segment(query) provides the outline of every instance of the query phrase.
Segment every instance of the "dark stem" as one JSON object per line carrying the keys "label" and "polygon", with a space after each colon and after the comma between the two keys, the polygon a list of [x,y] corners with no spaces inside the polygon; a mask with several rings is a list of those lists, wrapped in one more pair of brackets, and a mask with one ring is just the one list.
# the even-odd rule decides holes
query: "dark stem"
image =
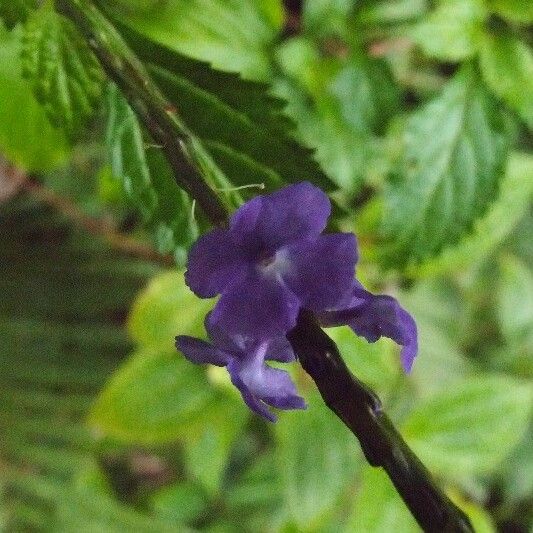
{"label": "dark stem", "polygon": [[[288,337],[304,369],[314,380],[326,404],[337,415],[359,440],[366,458],[371,465],[384,468],[415,518],[424,530],[430,532],[473,532],[467,517],[437,488],[430,474],[407,445],[382,410],[381,402],[376,394],[352,375],[341,358],[335,344],[319,327],[311,313],[302,310],[296,327],[289,333]],[[84,36],[110,78],[117,84],[156,142],[161,145],[174,173],[177,183],[194,198],[214,225],[225,225],[227,214],[217,195],[206,183],[188,153],[195,140],[193,135],[181,121],[176,108],[167,100],[114,27],[89,0],[55,0],[58,10],[71,19]]]}
{"label": "dark stem", "polygon": [[189,150],[194,142],[194,136],[182,122],[174,105],[168,101],[114,27],[107,19],[91,2],[84,0],[56,0],[57,10],[71,19],[83,35],[108,75],[118,86],[149,132],[155,142],[161,146],[172,169],[177,183],[195,199],[212,224],[219,226],[226,224],[227,213],[218,197],[204,180],[189,156]]}
{"label": "dark stem", "polygon": [[351,374],[340,355],[336,345],[318,325],[312,313],[302,309],[298,318],[297,326],[288,334],[288,338],[302,366],[315,382],[326,404],[358,438],[367,461],[373,466],[384,468],[400,495],[421,527],[427,532],[473,532],[472,526],[464,513],[456,507],[438,487],[429,472],[405,442],[382,409],[381,401],[375,393]]}

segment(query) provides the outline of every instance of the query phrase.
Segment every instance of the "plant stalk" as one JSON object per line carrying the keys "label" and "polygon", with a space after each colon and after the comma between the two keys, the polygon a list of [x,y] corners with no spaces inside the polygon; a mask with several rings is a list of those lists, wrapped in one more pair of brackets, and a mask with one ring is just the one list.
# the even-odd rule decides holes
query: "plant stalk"
{"label": "plant stalk", "polygon": [[422,529],[428,532],[444,532],[473,533],[473,529],[467,517],[438,487],[427,469],[405,442],[383,410],[381,402],[377,394],[351,374],[339,353],[337,346],[329,336],[321,329],[310,311],[302,310],[295,328],[289,332],[288,338],[303,368],[314,380],[325,403],[358,438],[365,456],[370,465],[384,468],[402,498]]}

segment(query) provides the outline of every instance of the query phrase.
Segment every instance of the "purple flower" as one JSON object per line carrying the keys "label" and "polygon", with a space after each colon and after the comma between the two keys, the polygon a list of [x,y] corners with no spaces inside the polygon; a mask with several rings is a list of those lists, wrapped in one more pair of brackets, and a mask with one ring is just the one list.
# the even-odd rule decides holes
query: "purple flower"
{"label": "purple flower", "polygon": [[355,235],[344,233],[322,235],[331,209],[329,199],[321,190],[306,181],[264,196],[258,196],[245,204],[232,215],[228,229],[216,229],[201,237],[191,249],[185,279],[190,288],[200,297],[207,298],[222,294],[212,313],[212,321],[229,335],[245,335],[264,340],[284,335],[295,325],[298,312],[303,307],[317,312],[337,307],[350,294],[357,257]]}
{"label": "purple flower", "polygon": [[402,346],[401,358],[404,369],[410,371],[417,349],[417,333],[415,321],[392,297],[372,294],[364,289],[354,277],[357,256],[355,235],[344,233],[322,235],[331,209],[329,200],[323,192],[308,182],[286,187],[272,194],[256,197],[245,204],[232,215],[228,229],[216,229],[201,237],[191,249],[185,279],[190,288],[200,297],[208,298],[221,295],[213,310],[206,318],[206,327],[211,343],[187,336],[177,336],[176,345],[192,363],[225,366],[247,405],[255,412],[272,421],[277,419],[267,406],[283,409],[305,408],[305,402],[297,393],[289,375],[285,371],[268,366],[265,361],[291,362],[296,358],[285,334],[296,325],[297,315],[302,307],[312,311],[323,326],[349,325],[355,333],[373,343],[384,335]]}
{"label": "purple flower", "polygon": [[176,336],[176,347],[192,362],[198,364],[210,364],[227,367],[232,383],[238,388],[245,402],[253,411],[271,421],[276,421],[276,416],[268,409],[267,405],[281,409],[305,409],[306,403],[298,394],[288,372],[265,365],[265,360],[273,360],[281,362],[291,362],[296,358],[286,337],[279,337],[268,340],[257,341],[249,337],[241,335],[229,336],[213,321],[211,312],[206,318],[206,329],[213,344],[188,336]]}
{"label": "purple flower", "polygon": [[393,297],[384,295],[374,295],[364,289],[358,282],[354,280],[354,286],[350,297],[344,303],[336,309],[317,313],[317,317],[321,325],[325,327],[348,325],[358,335],[363,337],[369,342],[374,342],[383,336],[390,338],[402,346],[401,355],[402,366],[406,372],[410,372],[418,347],[416,323],[409,313],[403,309]]}

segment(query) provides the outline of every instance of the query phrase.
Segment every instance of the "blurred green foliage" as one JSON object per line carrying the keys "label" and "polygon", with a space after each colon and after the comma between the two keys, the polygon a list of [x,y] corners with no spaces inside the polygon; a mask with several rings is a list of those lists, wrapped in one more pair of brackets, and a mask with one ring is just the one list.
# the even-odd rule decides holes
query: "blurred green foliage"
{"label": "blurred green foliage", "polygon": [[[533,528],[533,209],[533,160],[530,129],[533,125],[533,55],[530,36],[533,13],[528,2],[508,0],[385,0],[381,1],[307,0],[301,13],[288,15],[280,0],[150,0],[101,3],[196,137],[191,154],[227,205],[235,206],[258,190],[227,191],[234,186],[263,183],[268,190],[307,178],[331,191],[336,204],[334,225],[358,234],[361,259],[357,276],[375,291],[394,293],[418,321],[421,351],[410,376],[401,374],[397,348],[385,339],[370,345],[340,327],[330,331],[352,371],[377,390],[406,439],[481,533],[509,529],[526,532]],[[184,285],[181,270],[170,271],[136,255],[139,250],[170,255],[182,267],[190,244],[207,224],[173,180],[167,164],[116,87],[104,81],[94,58],[70,23],[52,11],[54,2],[0,2],[0,117],[0,152],[40,184],[24,193],[0,206],[0,442],[0,529],[7,531],[315,531],[378,532],[419,530],[384,473],[366,465],[356,440],[321,402],[312,382],[296,364],[290,371],[310,406],[306,411],[283,413],[275,426],[250,415],[223,369],[191,366],[172,346],[175,334],[204,335],[202,321],[212,302],[199,301]],[[79,224],[103,235],[118,251],[78,228]],[[10,177],[1,167],[0,184]]]}

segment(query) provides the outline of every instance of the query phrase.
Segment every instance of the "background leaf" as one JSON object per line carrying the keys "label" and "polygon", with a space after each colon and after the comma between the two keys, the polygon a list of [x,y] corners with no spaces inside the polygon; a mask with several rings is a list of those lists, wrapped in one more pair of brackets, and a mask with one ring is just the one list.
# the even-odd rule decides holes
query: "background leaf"
{"label": "background leaf", "polygon": [[176,183],[171,170],[158,147],[144,142],[142,129],[136,116],[125,99],[113,84],[108,89],[108,117],[106,141],[112,173],[118,179],[130,201],[140,212],[146,224],[153,229],[158,249],[161,253],[173,253],[177,263],[183,265],[186,258],[186,250],[198,235],[198,225],[195,221],[190,198]]}
{"label": "background leaf", "polygon": [[137,297],[132,307],[128,320],[128,329],[133,339],[142,346],[156,346],[170,352],[174,347],[174,337],[179,334],[202,336],[204,317],[213,304],[209,301],[204,301],[195,296],[185,284],[182,272],[169,271],[153,278],[150,283]]}
{"label": "background leaf", "polygon": [[393,530],[408,533],[420,533],[420,528],[403,503],[386,474],[380,469],[367,466],[363,470],[362,478],[356,492],[356,498],[352,513],[348,519],[345,531],[356,533],[379,533]]}
{"label": "background leaf", "polygon": [[399,173],[390,183],[385,197],[384,234],[395,242],[384,252],[396,261],[409,259],[419,261],[437,253],[444,245],[456,242],[495,197],[507,158],[508,140],[505,119],[497,104],[484,89],[472,69],[464,68],[448,83],[440,95],[408,118],[402,131]]}
{"label": "background leaf", "polygon": [[358,449],[353,437],[327,409],[314,394],[309,400],[308,410],[301,412],[287,412],[275,427],[279,443],[278,452],[279,466],[285,499],[290,515],[301,528],[315,529],[325,522],[353,478],[357,469]]}
{"label": "background leaf", "polygon": [[480,64],[482,73],[487,83],[497,96],[501,97],[509,106],[517,112],[528,126],[533,130],[533,51],[526,43],[508,34],[486,34],[483,40],[480,55]]}
{"label": "background leaf", "polygon": [[37,103],[29,85],[22,77],[22,71],[20,57],[22,43],[20,28],[10,33],[0,27],[0,148],[7,158],[19,167],[28,171],[42,171],[57,167],[66,161],[69,150],[68,145],[64,134],[52,127],[42,107]]}
{"label": "background leaf", "polygon": [[489,4],[495,11],[511,21],[525,23],[533,21],[533,5],[528,2],[524,2],[520,0],[489,0]]}
{"label": "background leaf", "polygon": [[193,60],[145,38],[136,32],[123,26],[119,25],[128,43],[145,63],[150,73],[170,101],[175,104],[183,120],[196,135],[231,182],[237,185],[251,184],[251,177],[264,183],[268,189],[275,189],[282,183],[308,180],[330,191],[333,186],[312,157],[312,152],[298,144],[292,137],[294,125],[282,114],[283,102],[265,93],[267,88],[264,84],[241,80],[237,75],[213,71],[207,64]]}
{"label": "background leaf", "polygon": [[410,33],[412,37],[423,49],[427,55],[444,60],[459,61],[474,55],[478,48],[483,29],[483,23],[485,15],[485,7],[482,0],[441,0],[435,9],[421,22],[415,26]]}
{"label": "background leaf", "polygon": [[529,341],[529,345],[533,349],[533,274],[529,268],[518,259],[511,256],[503,257],[500,263],[501,274],[498,290],[498,316],[503,334],[511,341]]}
{"label": "background leaf", "polygon": [[531,413],[533,389],[529,384],[503,376],[485,376],[468,379],[461,383],[456,383],[451,389],[441,391],[418,406],[410,415],[403,425],[403,433],[407,441],[431,469],[443,475],[460,477],[469,472],[483,472],[488,470],[504,458],[517,445],[527,428]]}
{"label": "background leaf", "polygon": [[478,263],[490,254],[498,244],[502,242],[516,226],[526,213],[533,194],[533,157],[523,153],[515,153],[510,156],[507,167],[506,174],[501,183],[498,197],[490,207],[485,215],[475,223],[472,233],[465,235],[457,245],[448,247],[437,257],[408,269],[409,274],[416,277],[433,276],[463,268],[469,265]]}
{"label": "background leaf", "polygon": [[51,122],[55,125],[63,127],[70,136],[78,133],[88,118],[92,116],[101,96],[103,76],[99,63],[72,23],[51,9],[46,3],[38,10],[32,13],[24,27],[23,68],[24,74],[31,82],[37,99],[43,104]]}
{"label": "background leaf", "polygon": [[209,406],[214,397],[214,392],[209,388],[201,369],[189,363],[177,351],[165,352],[154,349],[145,348],[135,354],[113,377],[104,389],[93,407],[89,416],[89,424],[98,434],[108,436],[123,442],[146,444],[168,443],[176,440],[190,430],[191,423],[202,420],[202,414]]}
{"label": "background leaf", "polygon": [[38,4],[38,0],[0,0],[0,19],[2,19],[7,29],[11,29],[19,22],[24,22],[30,14],[32,10],[36,8]]}

